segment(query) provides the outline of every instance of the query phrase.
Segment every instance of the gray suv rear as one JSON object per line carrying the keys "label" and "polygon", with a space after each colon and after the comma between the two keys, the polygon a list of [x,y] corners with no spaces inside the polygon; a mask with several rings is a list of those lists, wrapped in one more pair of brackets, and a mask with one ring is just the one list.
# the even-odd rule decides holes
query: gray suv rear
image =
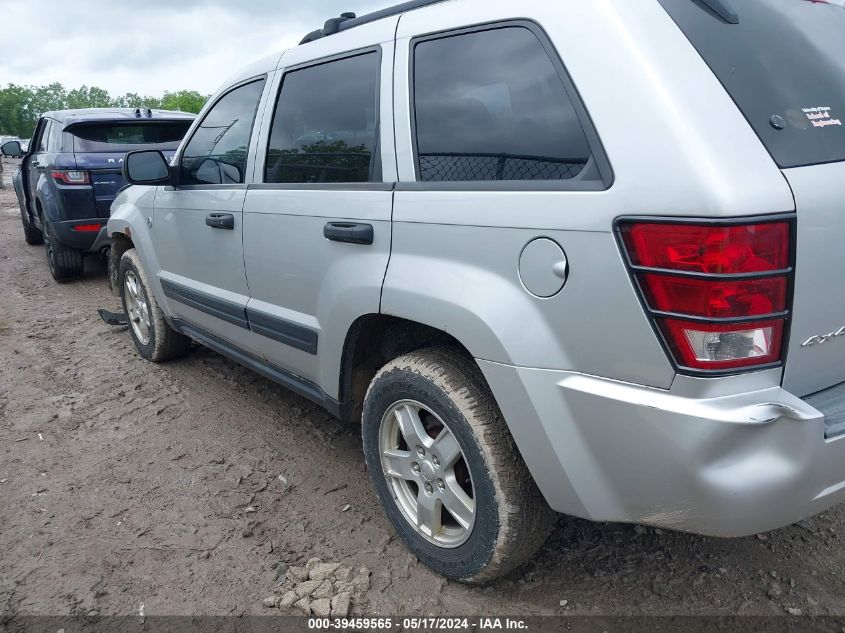
{"label": "gray suv rear", "polygon": [[632,522],[717,536],[738,536],[781,527],[845,499],[845,295],[841,292],[845,158],[844,9],[836,4],[774,0],[541,1],[455,0],[408,3],[369,16],[332,19],[296,47],[246,68],[209,101],[170,164],[155,152],[132,153],[124,168],[131,187],[117,196],[109,222],[115,286],[123,298],[137,349],[147,359],[160,362],[185,352],[193,338],[362,426],[365,458],[376,492],[397,532],[420,559],[448,577],[481,583],[514,569],[541,546],[556,511],[600,521]]}

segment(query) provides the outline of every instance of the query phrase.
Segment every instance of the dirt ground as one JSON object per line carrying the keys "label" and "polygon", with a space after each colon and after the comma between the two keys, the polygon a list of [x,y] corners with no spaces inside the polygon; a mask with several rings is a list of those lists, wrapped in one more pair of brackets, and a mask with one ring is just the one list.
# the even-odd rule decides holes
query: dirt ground
{"label": "dirt ground", "polygon": [[118,309],[98,260],[90,259],[84,280],[59,286],[49,276],[42,247],[26,246],[10,181],[15,162],[6,161],[0,209],[0,620],[11,615],[136,614],[157,615],[260,614],[272,611],[264,603],[291,569],[313,558],[347,565],[364,582],[354,585],[353,614],[520,615],[551,614],[617,615],[692,614],[845,614],[845,509],[839,508],[804,523],[755,537],[725,541],[624,525],[598,524],[562,517],[543,551],[526,569],[488,588],[471,588],[442,579],[419,564],[394,537],[372,491],[364,469],[358,429],[340,423],[310,403],[207,350],[198,347],[184,360],[157,366],[139,359],[125,330],[109,327],[98,318],[96,308]]}

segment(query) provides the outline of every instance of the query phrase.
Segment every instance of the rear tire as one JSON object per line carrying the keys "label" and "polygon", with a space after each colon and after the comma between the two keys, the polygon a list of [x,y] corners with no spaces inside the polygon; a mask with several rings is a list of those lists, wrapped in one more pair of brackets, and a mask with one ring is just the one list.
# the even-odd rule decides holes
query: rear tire
{"label": "rear tire", "polygon": [[26,243],[30,245],[38,245],[42,244],[44,239],[42,231],[33,226],[30,222],[28,212],[23,208],[21,208],[21,217],[24,233]]}
{"label": "rear tire", "polygon": [[158,363],[174,359],[187,353],[190,348],[190,339],[174,330],[170,327],[151,290],[151,286],[135,248],[125,251],[120,261],[118,280],[123,307],[129,322],[129,331],[138,352],[145,359]]}
{"label": "rear tire", "polygon": [[455,350],[440,348],[413,352],[389,362],[373,379],[364,401],[363,438],[366,463],[381,504],[400,537],[420,560],[444,576],[471,584],[483,584],[511,572],[530,559],[543,544],[556,517],[542,497],[516,447],[486,382],[473,359]]}
{"label": "rear tire", "polygon": [[44,230],[43,235],[49,269],[54,280],[61,283],[81,277],[84,269],[83,258],[83,253],[79,250],[65,246],[57,240],[47,221],[43,222]]}

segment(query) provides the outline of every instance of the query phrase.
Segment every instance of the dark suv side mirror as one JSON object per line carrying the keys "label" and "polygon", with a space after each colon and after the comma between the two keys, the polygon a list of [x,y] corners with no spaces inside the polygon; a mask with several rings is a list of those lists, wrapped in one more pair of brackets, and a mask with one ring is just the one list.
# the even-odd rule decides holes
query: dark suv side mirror
{"label": "dark suv side mirror", "polygon": [[161,151],[155,150],[142,150],[128,153],[124,161],[124,178],[128,184],[147,185],[157,185],[170,184],[172,179],[170,166]]}
{"label": "dark suv side mirror", "polygon": [[23,155],[23,151],[20,142],[15,140],[16,141],[9,141],[3,144],[0,150],[4,156],[12,157],[17,158]]}

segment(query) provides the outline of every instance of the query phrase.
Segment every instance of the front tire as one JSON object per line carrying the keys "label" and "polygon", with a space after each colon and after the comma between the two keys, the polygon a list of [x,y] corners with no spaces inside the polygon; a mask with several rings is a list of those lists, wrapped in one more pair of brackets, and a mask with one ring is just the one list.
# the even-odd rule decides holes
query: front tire
{"label": "front tire", "polygon": [[84,268],[82,251],[62,245],[58,240],[49,225],[45,220],[43,235],[48,265],[51,275],[56,281],[61,283],[82,277]]}
{"label": "front tire", "polygon": [[133,248],[126,251],[120,261],[118,279],[124,311],[129,322],[129,331],[138,352],[145,359],[158,363],[173,359],[184,355],[190,349],[190,340],[170,327],[151,290],[149,280],[140,261],[137,251]]}
{"label": "front tire", "polygon": [[364,401],[363,424],[364,451],[368,469],[382,505],[398,534],[420,560],[445,577],[479,585],[507,574],[531,558],[544,543],[555,516],[539,492],[512,439],[494,399],[474,361],[458,351],[443,348],[412,352],[389,363],[374,377]]}

